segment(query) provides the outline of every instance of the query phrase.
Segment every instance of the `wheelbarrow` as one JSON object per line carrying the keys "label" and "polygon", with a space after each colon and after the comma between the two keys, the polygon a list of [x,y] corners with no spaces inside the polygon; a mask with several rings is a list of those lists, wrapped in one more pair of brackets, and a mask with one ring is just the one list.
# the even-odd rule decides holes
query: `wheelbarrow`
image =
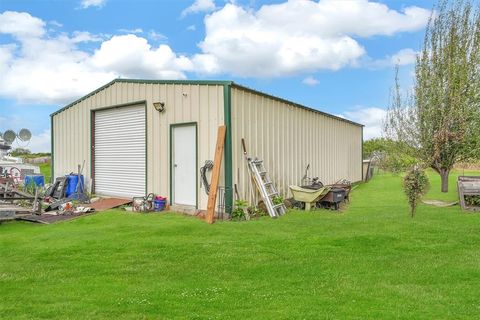
{"label": "wheelbarrow", "polygon": [[294,200],[304,202],[305,204],[305,211],[309,211],[316,202],[320,200],[330,191],[331,187],[329,186],[324,186],[318,189],[310,189],[298,186],[292,185],[290,187]]}

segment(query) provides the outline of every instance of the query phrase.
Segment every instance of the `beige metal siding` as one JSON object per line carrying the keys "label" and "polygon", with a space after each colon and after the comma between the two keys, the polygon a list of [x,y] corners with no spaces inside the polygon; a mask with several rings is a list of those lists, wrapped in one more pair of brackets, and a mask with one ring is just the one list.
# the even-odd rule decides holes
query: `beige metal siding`
{"label": "beige metal siding", "polygon": [[[147,192],[152,192],[170,197],[170,125],[175,123],[198,122],[198,167],[202,166],[205,160],[213,160],[216,140],[217,127],[224,124],[224,101],[222,85],[176,84],[166,84],[127,82],[114,82],[113,84],[86,98],[69,108],[53,116],[53,131],[54,173],[56,177],[78,170],[76,166],[86,160],[85,171],[87,186],[91,186],[91,124],[90,111],[115,105],[133,103],[146,100],[147,108]],[[203,189],[198,188],[199,209],[206,209],[208,199]],[[165,102],[166,111],[162,113],[157,112],[153,106],[153,102]],[[221,184],[224,180],[222,169]],[[197,185],[200,185],[200,177],[198,177]]]}
{"label": "beige metal siding", "polygon": [[252,200],[251,186],[241,145],[241,139],[245,137],[248,154],[263,159],[272,179],[284,197],[290,197],[289,185],[299,185],[303,176],[306,166],[310,164],[309,176],[313,177],[318,176],[323,183],[332,183],[342,178],[348,179],[355,182],[362,180],[362,127],[287,103],[276,99],[234,86],[232,90],[232,138],[234,183],[238,184],[242,198]]}

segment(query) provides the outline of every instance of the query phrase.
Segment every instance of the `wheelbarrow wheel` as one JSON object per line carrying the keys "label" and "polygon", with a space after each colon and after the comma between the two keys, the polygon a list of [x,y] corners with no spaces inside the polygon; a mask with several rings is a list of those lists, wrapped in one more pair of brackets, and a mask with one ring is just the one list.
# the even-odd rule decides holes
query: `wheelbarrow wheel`
{"label": "wheelbarrow wheel", "polygon": [[304,210],[305,208],[305,204],[304,202],[292,200],[292,207],[295,209]]}

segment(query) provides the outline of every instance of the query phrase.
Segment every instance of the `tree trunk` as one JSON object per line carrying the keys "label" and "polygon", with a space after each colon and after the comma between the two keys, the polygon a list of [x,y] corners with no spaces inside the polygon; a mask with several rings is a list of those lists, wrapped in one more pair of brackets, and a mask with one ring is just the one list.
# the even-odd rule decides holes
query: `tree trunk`
{"label": "tree trunk", "polygon": [[448,184],[449,170],[447,169],[441,169],[440,168],[439,173],[441,177],[441,192],[447,193],[448,191]]}

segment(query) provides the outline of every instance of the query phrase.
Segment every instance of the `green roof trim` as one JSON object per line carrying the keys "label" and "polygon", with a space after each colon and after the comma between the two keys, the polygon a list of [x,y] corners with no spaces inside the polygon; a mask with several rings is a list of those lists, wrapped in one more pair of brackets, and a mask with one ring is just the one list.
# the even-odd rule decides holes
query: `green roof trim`
{"label": "green roof trim", "polygon": [[58,110],[51,114],[52,117],[75,105],[88,98],[109,87],[116,83],[132,83],[155,84],[175,84],[198,85],[230,85],[234,82],[230,81],[214,80],[154,80],[132,79],[122,79],[118,78],[113,80],[97,89],[80,98]]}
{"label": "green roof trim", "polygon": [[176,84],[199,85],[228,85],[233,83],[232,81],[224,80],[155,80],[133,79],[115,79],[114,82],[136,83],[155,84]]}
{"label": "green roof trim", "polygon": [[264,96],[268,98],[276,100],[293,106],[320,114],[334,119],[352,124],[358,126],[363,127],[365,126],[361,124],[344,118],[309,107],[302,105],[298,103],[287,100],[270,94],[266,93],[244,86],[232,82],[231,86],[235,88],[241,89],[247,91]]}
{"label": "green roof trim", "polygon": [[175,84],[198,85],[218,85],[234,87],[262,95],[269,98],[292,105],[296,107],[324,115],[325,116],[341,121],[363,127],[364,125],[358,123],[338,116],[315,109],[269,94],[244,86],[237,84],[232,81],[224,80],[154,80],[132,79],[122,79],[118,78],[111,81],[103,86],[80,98],[51,114],[52,117],[57,114],[92,96],[116,83],[132,83],[155,84]]}

